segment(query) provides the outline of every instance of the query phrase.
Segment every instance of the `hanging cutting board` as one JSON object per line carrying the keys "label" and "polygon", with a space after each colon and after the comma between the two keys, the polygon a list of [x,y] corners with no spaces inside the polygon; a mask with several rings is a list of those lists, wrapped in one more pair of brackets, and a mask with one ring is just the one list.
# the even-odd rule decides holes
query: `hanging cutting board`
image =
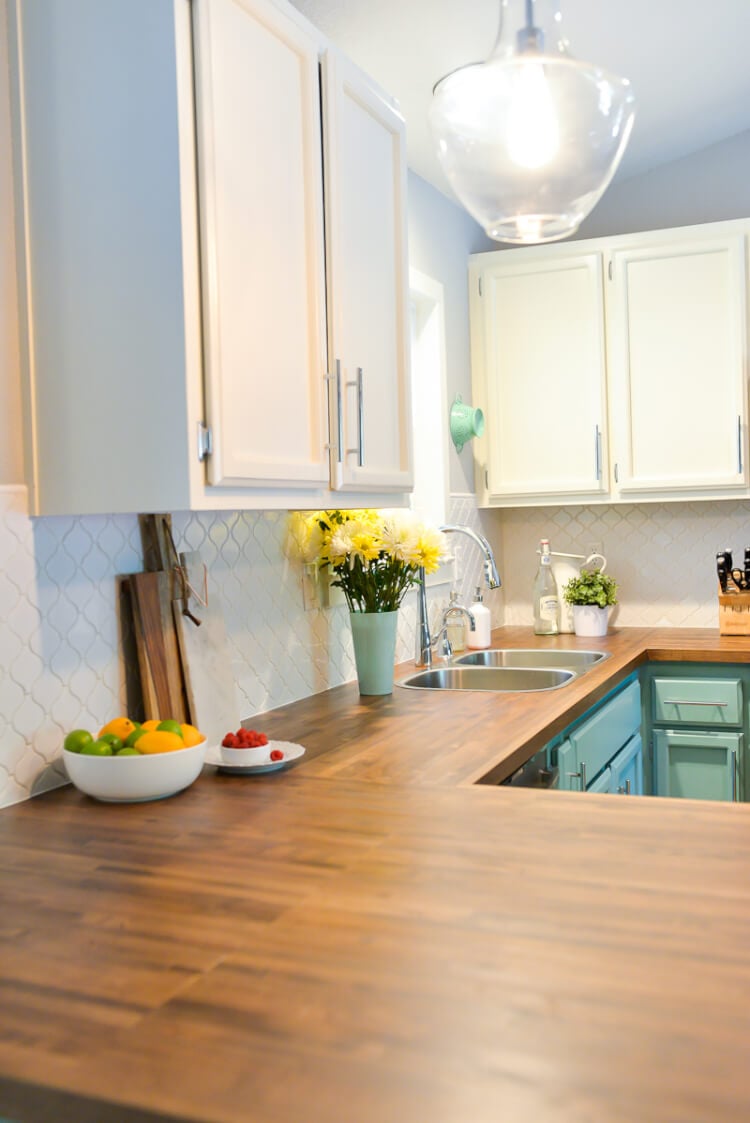
{"label": "hanging cutting board", "polygon": [[172,718],[178,721],[189,721],[183,682],[183,675],[177,636],[172,609],[172,578],[170,572],[147,572],[132,574],[129,579],[136,642],[146,718]]}
{"label": "hanging cutting board", "polygon": [[175,598],[172,606],[182,660],[188,704],[192,721],[205,735],[210,743],[219,744],[226,732],[236,730],[240,723],[239,706],[227,641],[223,610],[217,591],[206,587],[204,566],[199,552],[180,553],[180,561],[185,569],[190,586],[196,592],[190,594],[188,604],[190,611],[200,622],[199,626],[183,613],[183,601]]}

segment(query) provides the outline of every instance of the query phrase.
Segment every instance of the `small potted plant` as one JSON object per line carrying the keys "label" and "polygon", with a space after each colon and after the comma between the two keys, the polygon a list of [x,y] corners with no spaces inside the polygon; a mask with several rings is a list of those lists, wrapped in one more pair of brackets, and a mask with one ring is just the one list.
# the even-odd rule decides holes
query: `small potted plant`
{"label": "small potted plant", "polygon": [[582,636],[601,636],[607,633],[609,608],[617,603],[617,583],[600,569],[587,570],[582,568],[581,574],[570,579],[564,587],[563,594],[565,601],[572,606],[575,635]]}

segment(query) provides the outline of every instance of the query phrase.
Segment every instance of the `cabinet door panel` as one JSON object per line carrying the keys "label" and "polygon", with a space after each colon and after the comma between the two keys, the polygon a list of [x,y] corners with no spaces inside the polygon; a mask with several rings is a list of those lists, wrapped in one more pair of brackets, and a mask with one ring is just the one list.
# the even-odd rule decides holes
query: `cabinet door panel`
{"label": "cabinet door panel", "polygon": [[215,449],[208,461],[209,483],[228,485],[246,484],[320,486],[327,482],[325,391],[325,318],[321,152],[317,42],[267,0],[199,0],[195,9],[196,88],[202,247],[206,403]]}
{"label": "cabinet door panel", "polygon": [[614,759],[611,763],[611,792],[618,794],[643,795],[643,764],[642,741],[640,734],[636,734]]}
{"label": "cabinet door panel", "polygon": [[371,88],[359,71],[340,56],[328,50],[323,59],[323,86],[329,348],[329,365],[332,371],[340,364],[341,427],[335,421],[336,397],[332,395],[333,433],[341,432],[342,448],[331,449],[331,487],[352,490],[371,488],[404,491],[413,487],[411,468],[411,418],[408,359],[408,277],[406,243],[406,180],[405,125],[399,114]]}
{"label": "cabinet door panel", "polygon": [[747,486],[744,373],[746,345],[744,239],[738,236],[617,251],[613,254],[614,282],[609,329],[609,367],[613,385],[613,439],[617,446],[618,479],[621,492],[742,487]]}
{"label": "cabinet door panel", "polygon": [[735,733],[691,732],[660,730],[654,732],[655,762],[655,795],[712,800],[734,800],[739,789],[739,770],[743,735]]}
{"label": "cabinet door panel", "polygon": [[606,491],[606,471],[604,322],[601,255],[589,254],[531,263],[516,260],[491,266],[482,273],[483,343],[487,400],[486,437],[489,462],[489,492],[494,496],[595,493]]}
{"label": "cabinet door panel", "polygon": [[612,769],[606,768],[586,789],[588,793],[595,794],[604,794],[609,793],[613,790],[612,783]]}

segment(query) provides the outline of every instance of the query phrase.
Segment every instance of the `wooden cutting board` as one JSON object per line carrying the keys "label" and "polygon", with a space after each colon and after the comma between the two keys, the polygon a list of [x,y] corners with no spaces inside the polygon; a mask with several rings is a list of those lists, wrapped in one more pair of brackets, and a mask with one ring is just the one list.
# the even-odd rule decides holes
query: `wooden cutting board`
{"label": "wooden cutting board", "polygon": [[172,609],[172,573],[162,571],[131,574],[129,580],[136,644],[146,718],[171,718],[183,722],[189,720],[178,641]]}
{"label": "wooden cutting board", "polygon": [[[237,694],[228,646],[222,605],[217,591],[211,586],[207,590],[207,606],[192,594],[189,599],[189,609],[201,622],[199,627],[183,614],[183,602],[179,599],[174,599],[172,606],[184,673],[187,698],[192,721],[206,736],[210,744],[219,744],[226,732],[236,730],[241,721]],[[180,562],[185,566],[191,587],[204,599],[204,566],[199,552],[180,553]]]}

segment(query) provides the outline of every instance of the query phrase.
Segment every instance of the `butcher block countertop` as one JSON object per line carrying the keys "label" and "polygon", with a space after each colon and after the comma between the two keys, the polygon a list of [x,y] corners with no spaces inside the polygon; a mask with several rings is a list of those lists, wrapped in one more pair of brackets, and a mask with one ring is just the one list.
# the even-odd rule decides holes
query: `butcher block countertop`
{"label": "butcher block countertop", "polygon": [[172,1119],[221,1123],[637,1123],[745,1121],[750,1118],[750,805],[645,798],[633,799],[500,787],[475,781],[507,773],[648,659],[750,663],[749,642],[702,631],[622,629],[601,640],[540,639],[523,628],[495,632],[497,646],[606,646],[612,656],[564,689],[534,695],[434,694],[397,689],[391,699],[361,699],[350,685],[265,715],[252,723],[308,749],[302,761],[282,772],[252,777],[221,775],[209,766],[191,789],[161,803],[102,805],[66,787],[0,812],[0,1115],[26,1123],[153,1123]]}

